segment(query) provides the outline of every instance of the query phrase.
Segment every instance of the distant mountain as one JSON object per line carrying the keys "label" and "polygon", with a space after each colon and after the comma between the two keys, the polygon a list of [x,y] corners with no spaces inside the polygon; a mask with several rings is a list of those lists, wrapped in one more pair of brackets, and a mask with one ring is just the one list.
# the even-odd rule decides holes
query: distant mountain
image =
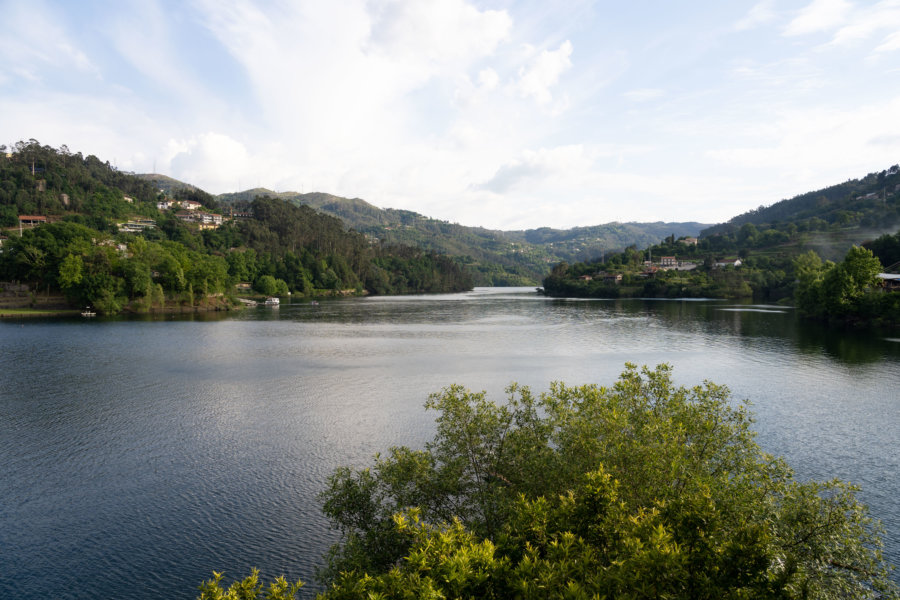
{"label": "distant mountain", "polygon": [[401,243],[455,256],[476,273],[476,283],[480,285],[534,285],[548,273],[553,264],[563,261],[586,260],[633,245],[643,247],[656,243],[668,236],[696,236],[705,225],[700,223],[617,223],[564,230],[545,228],[520,231],[505,231],[460,225],[427,217],[412,211],[377,207],[359,198],[350,199],[323,193],[274,192],[261,187],[236,193],[218,195],[218,200],[226,205],[244,206],[260,195],[277,198],[299,205],[306,205],[341,219],[352,229],[388,243]]}
{"label": "distant mountain", "polygon": [[605,253],[622,250],[630,246],[644,248],[658,243],[666,237],[672,236],[676,239],[680,237],[696,237],[702,229],[709,225],[696,222],[663,222],[643,223],[631,222],[625,223],[613,222],[608,224],[574,228],[565,230],[546,228],[505,232],[511,239],[521,239],[532,244],[546,246],[556,255],[568,261],[582,261],[596,258]]}

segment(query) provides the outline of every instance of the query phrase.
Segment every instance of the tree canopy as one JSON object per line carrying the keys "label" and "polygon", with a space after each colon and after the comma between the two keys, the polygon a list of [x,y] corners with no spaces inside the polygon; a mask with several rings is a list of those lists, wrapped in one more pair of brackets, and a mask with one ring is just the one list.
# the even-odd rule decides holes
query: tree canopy
{"label": "tree canopy", "polygon": [[526,387],[510,385],[506,404],[493,404],[485,395],[453,385],[431,396],[425,406],[437,413],[437,432],[422,450],[395,446],[366,469],[338,468],[322,496],[324,511],[343,535],[320,575],[327,586],[320,599],[371,598],[716,598],[899,598],[880,553],[879,527],[856,498],[854,487],[840,482],[800,482],[784,462],[763,452],[755,441],[747,406],[734,401],[725,387],[708,382],[689,388],[674,385],[668,365],[641,369],[629,364],[613,386],[553,384],[548,392],[536,396]]}

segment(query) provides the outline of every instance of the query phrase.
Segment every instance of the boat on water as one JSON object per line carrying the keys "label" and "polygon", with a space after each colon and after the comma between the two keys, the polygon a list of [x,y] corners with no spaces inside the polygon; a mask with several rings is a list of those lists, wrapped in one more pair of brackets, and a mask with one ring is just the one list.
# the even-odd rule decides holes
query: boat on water
{"label": "boat on water", "polygon": [[280,302],[279,298],[275,297],[268,297],[264,303],[267,306],[277,307],[280,306]]}
{"label": "boat on water", "polygon": [[96,316],[96,312],[95,312],[88,307],[87,307],[80,313],[82,317],[91,318],[89,317],[94,317]]}

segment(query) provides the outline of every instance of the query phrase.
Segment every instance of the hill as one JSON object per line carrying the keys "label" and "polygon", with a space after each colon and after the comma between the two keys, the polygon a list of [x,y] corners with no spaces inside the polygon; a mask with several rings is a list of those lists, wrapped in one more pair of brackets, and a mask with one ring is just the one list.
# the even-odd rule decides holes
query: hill
{"label": "hill", "polygon": [[17,143],[11,151],[0,156],[0,226],[7,227],[0,258],[0,281],[16,281],[47,294],[60,294],[74,306],[91,305],[101,312],[216,309],[229,308],[239,284],[264,295],[390,294],[461,291],[472,288],[471,277],[458,263],[435,253],[408,246],[373,243],[360,233],[348,231],[340,219],[313,209],[266,197],[257,197],[239,219],[221,213],[217,199],[202,190],[167,178],[143,177],[121,172],[96,157],[70,153],[67,147],[55,149],[32,140]]}
{"label": "hill", "polygon": [[731,233],[748,224],[766,229],[793,224],[799,231],[820,232],[844,231],[851,238],[860,242],[875,235],[896,229],[900,224],[900,166],[894,165],[888,169],[814,191],[806,193],[746,212],[731,219],[726,223],[707,228],[701,233],[702,237]]}
{"label": "hill", "polygon": [[[607,256],[605,260],[587,260],[570,265],[560,264],[543,282],[545,293],[558,296],[621,297],[753,297],[761,301],[788,301],[793,295],[804,268],[818,273],[828,271],[830,263],[822,264],[820,259],[839,262],[864,243],[886,267],[900,261],[900,235],[878,235],[896,231],[900,223],[900,168],[896,165],[888,169],[738,215],[729,221],[703,230],[699,240],[678,240],[673,236],[641,253],[630,252]],[[809,264],[821,265],[819,270],[803,266]],[[900,318],[890,317],[896,323]]]}
{"label": "hill", "polygon": [[630,246],[645,247],[673,234],[677,236],[696,236],[705,225],[698,223],[614,223],[564,230],[545,228],[515,231],[504,231],[461,225],[427,217],[412,211],[377,207],[359,198],[350,199],[323,193],[274,192],[263,187],[235,193],[218,195],[218,199],[226,205],[243,206],[257,197],[268,196],[307,206],[339,218],[351,228],[368,236],[391,243],[407,244],[454,256],[474,272],[476,285],[534,285],[546,275],[552,265],[561,261],[587,260],[609,252],[620,251]]}

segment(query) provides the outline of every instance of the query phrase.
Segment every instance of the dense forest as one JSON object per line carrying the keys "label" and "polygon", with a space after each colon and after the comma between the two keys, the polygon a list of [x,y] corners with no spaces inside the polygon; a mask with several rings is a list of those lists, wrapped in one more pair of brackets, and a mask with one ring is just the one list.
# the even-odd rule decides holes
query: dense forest
{"label": "dense forest", "polygon": [[[265,196],[254,200],[243,218],[227,218],[216,198],[196,188],[184,186],[166,192],[153,186],[150,181],[120,171],[92,156],[84,157],[31,140],[3,150],[0,160],[0,225],[6,228],[0,261],[0,281],[29,283],[35,292],[62,293],[72,306],[91,306],[104,313],[189,308],[229,308],[238,284],[250,284],[261,295],[296,293],[307,296],[342,294],[392,294],[459,291],[472,288],[471,276],[458,263],[438,254],[400,245],[372,244],[359,232],[348,231],[340,219]],[[206,215],[216,226],[204,226],[191,214],[177,209],[192,202],[200,205],[193,215]],[[175,204],[172,210],[159,209],[160,200]]]}

